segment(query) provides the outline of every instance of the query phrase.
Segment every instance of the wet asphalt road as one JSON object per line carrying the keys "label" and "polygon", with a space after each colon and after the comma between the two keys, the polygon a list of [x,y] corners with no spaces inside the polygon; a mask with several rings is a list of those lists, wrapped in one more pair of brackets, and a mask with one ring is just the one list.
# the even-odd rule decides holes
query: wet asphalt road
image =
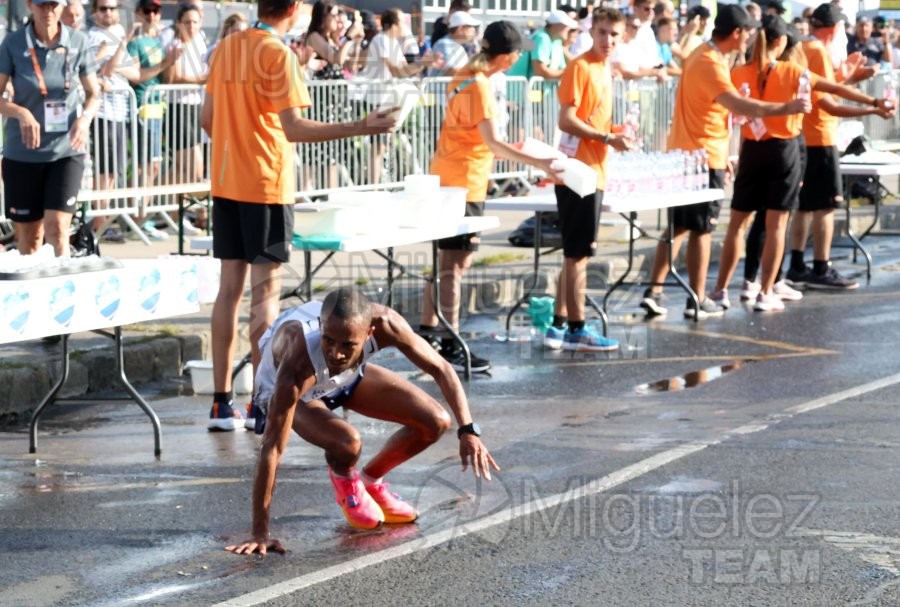
{"label": "wet asphalt road", "polygon": [[[59,414],[42,423],[38,454],[28,456],[25,430],[0,432],[0,605],[251,605],[475,605],[900,605],[900,348],[900,247],[874,240],[877,268],[871,283],[852,293],[815,293],[779,314],[760,315],[739,304],[723,318],[694,323],[681,320],[682,296],[670,288],[670,319],[646,323],[628,318],[633,299],[619,305],[611,332],[629,345],[615,356],[548,354],[526,342],[502,343],[490,335],[502,327],[499,318],[478,317],[466,324],[474,351],[494,361],[493,376],[473,379],[468,392],[485,441],[503,469],[491,483],[479,483],[459,470],[455,436],[449,436],[389,476],[393,488],[420,507],[420,523],[363,533],[349,529],[335,505],[321,454],[295,437],[285,454],[273,511],[273,533],[291,549],[287,556],[236,557],[221,548],[245,537],[250,521],[249,494],[258,439],[250,433],[208,434],[205,430],[206,397],[161,395],[152,403],[163,422],[163,457],[154,461],[150,425],[135,406],[58,407]],[[364,455],[374,453],[394,428],[351,414],[364,437]],[[380,361],[434,392],[434,387],[394,353],[385,352]]]}

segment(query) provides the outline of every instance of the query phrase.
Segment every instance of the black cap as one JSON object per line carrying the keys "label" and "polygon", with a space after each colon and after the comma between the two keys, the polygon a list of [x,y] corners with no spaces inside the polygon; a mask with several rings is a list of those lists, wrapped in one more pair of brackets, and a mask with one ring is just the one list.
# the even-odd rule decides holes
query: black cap
{"label": "black cap", "polygon": [[786,11],[784,4],[779,0],[768,0],[765,7],[769,8],[774,9],[778,15],[783,15]]}
{"label": "black cap", "polygon": [[794,25],[788,23],[787,28],[787,43],[784,51],[788,51],[799,43],[801,39],[800,33]]}
{"label": "black cap", "polygon": [[766,15],[762,17],[761,28],[764,31],[767,41],[771,41],[788,34],[788,25],[780,16],[774,15]]}
{"label": "black cap", "polygon": [[874,25],[879,27],[883,27],[887,25],[887,20],[884,16],[880,15],[878,15],[873,19],[873,23]]}
{"label": "black cap", "polygon": [[688,20],[692,19],[695,17],[699,16],[700,18],[707,19],[711,16],[710,10],[701,5],[697,5],[692,7],[688,10],[686,15]]}
{"label": "black cap", "polygon": [[482,38],[482,47],[485,53],[491,56],[496,56],[522,50],[528,50],[532,45],[530,39],[523,39],[517,27],[509,21],[496,21],[491,23],[485,28]]}
{"label": "black cap", "polygon": [[818,6],[813,12],[810,18],[810,23],[812,27],[831,27],[842,21],[842,16],[840,10],[836,5],[829,3],[825,3]]}
{"label": "black cap", "polygon": [[719,10],[714,22],[714,33],[722,35],[727,35],[737,29],[759,28],[760,22],[753,19],[746,10],[742,6],[735,4],[721,6]]}

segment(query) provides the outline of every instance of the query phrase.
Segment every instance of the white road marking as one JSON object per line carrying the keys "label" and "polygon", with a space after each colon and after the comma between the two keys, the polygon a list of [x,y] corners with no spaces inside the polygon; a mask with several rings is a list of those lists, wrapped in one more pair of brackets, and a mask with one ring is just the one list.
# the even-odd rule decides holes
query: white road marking
{"label": "white road marking", "polygon": [[575,490],[571,490],[514,507],[514,513],[503,511],[465,524],[465,529],[452,528],[428,534],[410,541],[317,571],[303,575],[219,603],[214,607],[248,607],[265,603],[321,583],[379,564],[437,546],[453,539],[458,539],[510,521],[556,507],[566,502],[605,492],[648,473],[738,435],[746,435],[760,431],[800,414],[828,406],[900,383],[900,373],[791,407],[764,423],[752,423],[725,432],[719,438],[703,442],[688,443],[665,451],[623,468],[597,480],[589,481]]}

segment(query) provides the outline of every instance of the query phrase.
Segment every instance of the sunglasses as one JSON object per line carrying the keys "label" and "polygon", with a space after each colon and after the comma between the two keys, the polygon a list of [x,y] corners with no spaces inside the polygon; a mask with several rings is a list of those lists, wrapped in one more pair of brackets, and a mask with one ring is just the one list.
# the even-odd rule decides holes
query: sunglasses
{"label": "sunglasses", "polygon": [[160,8],[145,8],[143,9],[142,10],[143,14],[147,15],[158,14],[160,13]]}
{"label": "sunglasses", "polygon": [[113,12],[119,10],[119,6],[101,6],[97,8],[98,13],[99,12]]}

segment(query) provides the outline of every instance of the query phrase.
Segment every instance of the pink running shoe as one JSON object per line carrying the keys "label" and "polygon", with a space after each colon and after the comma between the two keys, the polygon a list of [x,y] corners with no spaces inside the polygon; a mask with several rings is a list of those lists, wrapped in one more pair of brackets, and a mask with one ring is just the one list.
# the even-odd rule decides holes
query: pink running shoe
{"label": "pink running shoe", "polygon": [[381,509],[384,515],[384,519],[386,523],[409,523],[415,521],[418,517],[418,511],[401,498],[398,494],[391,492],[388,488],[388,483],[378,483],[366,486],[366,488],[369,494]]}
{"label": "pink running shoe", "polygon": [[367,492],[356,471],[352,471],[352,478],[337,477],[330,468],[329,475],[335,490],[336,501],[340,505],[349,524],[353,527],[359,529],[374,529],[386,520],[384,514],[377,504]]}

